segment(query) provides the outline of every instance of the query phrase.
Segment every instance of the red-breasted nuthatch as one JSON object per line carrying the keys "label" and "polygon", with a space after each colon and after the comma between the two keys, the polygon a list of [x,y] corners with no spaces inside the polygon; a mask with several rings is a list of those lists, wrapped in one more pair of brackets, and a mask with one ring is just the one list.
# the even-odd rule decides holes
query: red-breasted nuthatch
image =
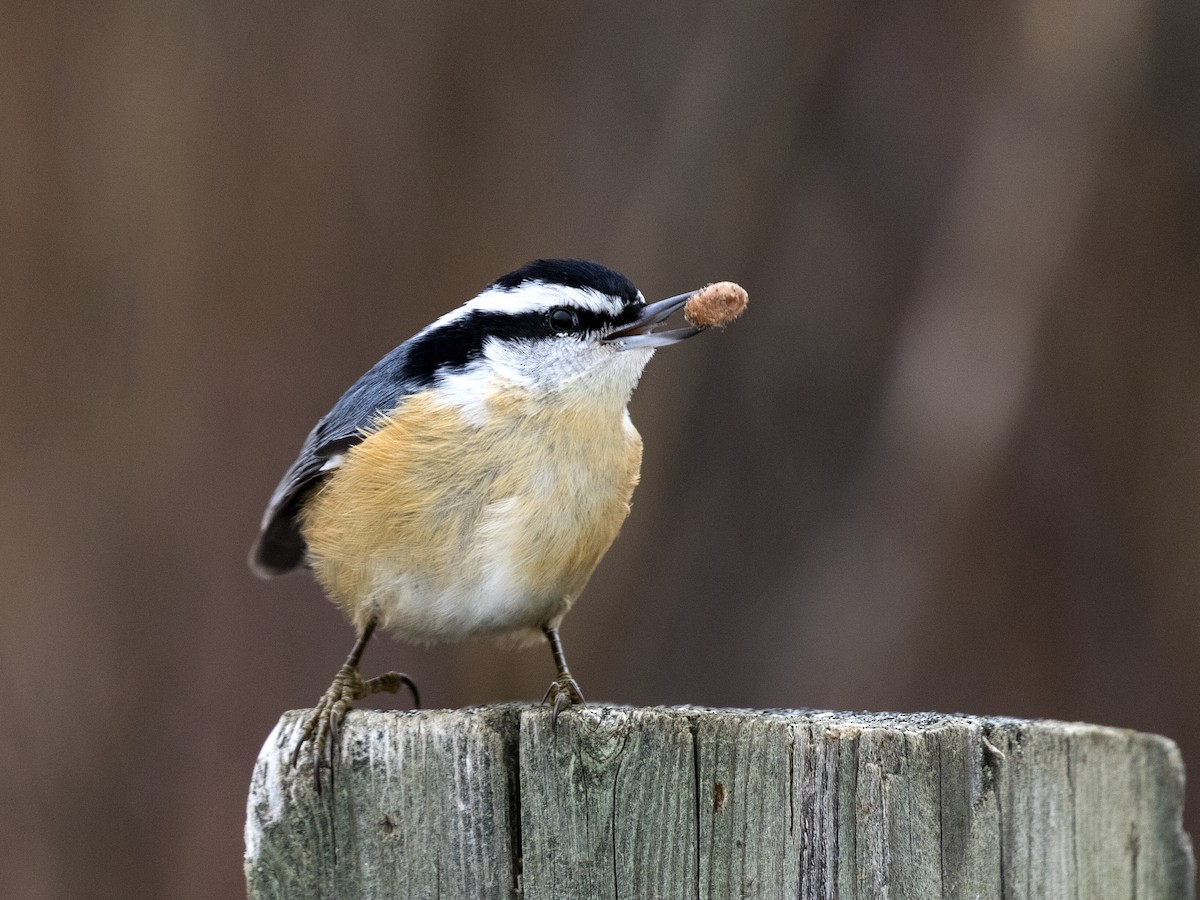
{"label": "red-breasted nuthatch", "polygon": [[351,702],[381,690],[416,689],[407,675],[394,672],[363,681],[357,667],[366,644],[377,625],[415,642],[453,641],[473,636],[521,633],[548,640],[558,672],[546,695],[553,716],[584,699],[563,654],[557,629],[629,513],[630,497],[638,481],[643,444],[626,411],[631,393],[655,349],[697,335],[703,327],[653,330],[693,296],[692,292],[648,305],[629,279],[597,263],[579,260],[539,260],[510,273],[390,352],[353,385],[316,425],[269,501],[249,564],[258,575],[271,578],[306,564],[355,625],[359,636],[345,664],[309,719],[296,750],[312,737],[316,759]]}

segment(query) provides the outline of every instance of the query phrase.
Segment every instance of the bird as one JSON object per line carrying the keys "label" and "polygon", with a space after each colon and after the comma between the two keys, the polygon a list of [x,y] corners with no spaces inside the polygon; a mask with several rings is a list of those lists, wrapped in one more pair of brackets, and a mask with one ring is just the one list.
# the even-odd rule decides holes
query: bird
{"label": "bird", "polygon": [[364,681],[359,670],[362,653],[377,627],[416,644],[450,642],[480,636],[512,635],[548,643],[557,672],[544,697],[554,723],[565,709],[586,703],[563,652],[559,627],[625,521],[640,474],[643,444],[626,407],[644,369],[658,348],[681,342],[706,330],[698,325],[659,330],[697,291],[650,303],[628,278],[599,263],[581,259],[538,259],[505,275],[386,354],[348,389],[311,431],[268,502],[248,563],[264,579],[307,568],[357,630],[351,653],[305,722],[292,761],[310,741],[316,766],[338,737],[339,721],[356,701],[380,691],[410,690],[419,706],[418,690],[409,675],[393,671]]}

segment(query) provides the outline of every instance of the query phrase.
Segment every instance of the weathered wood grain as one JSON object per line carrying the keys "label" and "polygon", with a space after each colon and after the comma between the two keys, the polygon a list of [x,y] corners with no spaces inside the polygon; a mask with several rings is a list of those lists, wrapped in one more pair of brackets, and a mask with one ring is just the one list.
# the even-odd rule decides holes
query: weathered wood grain
{"label": "weathered wood grain", "polygon": [[1194,898],[1194,863],[1190,840],[1181,828],[1183,767],[1174,744],[1161,737],[1091,725],[957,716],[595,707],[563,714],[554,730],[544,707],[503,705],[463,711],[352,712],[346,721],[333,772],[318,796],[307,761],[296,771],[286,764],[303,713],[287,713],[265,743],[252,778],[246,834],[246,877],[252,900],[371,897],[542,898],[804,898],[808,900],[900,898],[1117,900]]}

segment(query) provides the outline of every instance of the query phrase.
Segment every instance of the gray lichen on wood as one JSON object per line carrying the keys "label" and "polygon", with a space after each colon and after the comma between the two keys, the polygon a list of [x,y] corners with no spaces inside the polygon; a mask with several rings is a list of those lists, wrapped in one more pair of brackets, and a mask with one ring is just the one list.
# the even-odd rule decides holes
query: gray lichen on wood
{"label": "gray lichen on wood", "polygon": [[361,897],[586,898],[978,898],[1194,898],[1194,859],[1182,822],[1183,768],[1174,743],[1156,736],[1082,724],[955,716],[596,707],[566,713],[552,729],[545,708],[504,705],[459,711],[351,712],[344,725],[334,766],[318,795],[308,762],[293,770],[287,762],[303,712],[286,713],[266,742],[253,774],[246,827],[246,875],[252,900]]}

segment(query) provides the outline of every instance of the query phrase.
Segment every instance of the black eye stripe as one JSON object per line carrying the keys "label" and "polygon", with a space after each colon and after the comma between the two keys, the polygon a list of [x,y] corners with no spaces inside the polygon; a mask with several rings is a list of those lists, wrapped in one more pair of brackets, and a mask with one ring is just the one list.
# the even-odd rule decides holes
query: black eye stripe
{"label": "black eye stripe", "polygon": [[[488,340],[534,340],[550,338],[560,334],[598,334],[626,324],[636,319],[641,306],[631,304],[616,316],[573,307],[559,307],[549,310],[509,313],[486,310],[476,310],[417,336],[407,344],[404,362],[406,377],[417,384],[430,384],[437,372],[460,370],[481,356]],[[575,315],[575,325],[564,331],[556,331],[551,323],[551,315],[559,308]]]}
{"label": "black eye stripe", "polygon": [[612,327],[616,317],[610,314],[603,314],[584,309],[572,309],[577,318],[577,324],[575,330],[585,332],[599,332]]}
{"label": "black eye stripe", "polygon": [[619,328],[631,324],[639,318],[645,306],[643,302],[627,303],[617,316],[608,317],[606,324]]}

